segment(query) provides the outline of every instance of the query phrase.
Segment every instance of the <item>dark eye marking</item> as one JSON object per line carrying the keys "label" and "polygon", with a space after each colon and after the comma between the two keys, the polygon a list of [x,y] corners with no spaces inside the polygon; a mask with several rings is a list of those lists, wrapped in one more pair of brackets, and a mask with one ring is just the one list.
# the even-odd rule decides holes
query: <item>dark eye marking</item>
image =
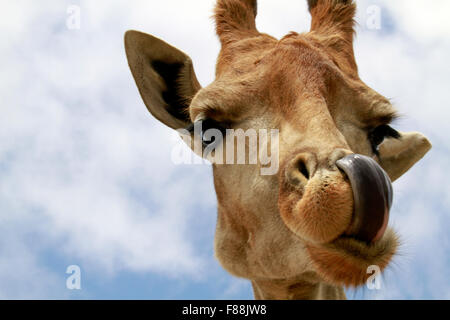
{"label": "dark eye marking", "polygon": [[219,130],[222,135],[222,139],[226,134],[226,127],[222,124],[210,118],[205,119],[196,121],[196,122],[189,125],[186,129],[191,133],[195,133],[196,128],[198,128],[199,132],[202,142],[203,147],[206,147],[212,144],[217,144],[221,142],[213,135],[205,134],[208,130],[213,129]]}
{"label": "dark eye marking", "polygon": [[368,136],[368,138],[371,144],[372,150],[378,157],[379,154],[379,145],[383,142],[385,138],[393,138],[398,139],[401,137],[400,133],[388,125],[384,124],[386,125],[381,125],[369,131]]}

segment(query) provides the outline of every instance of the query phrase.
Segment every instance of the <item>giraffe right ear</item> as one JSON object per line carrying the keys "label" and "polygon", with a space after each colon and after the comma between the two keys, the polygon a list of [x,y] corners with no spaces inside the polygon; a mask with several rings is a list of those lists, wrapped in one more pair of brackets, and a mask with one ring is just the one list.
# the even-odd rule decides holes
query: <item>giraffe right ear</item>
{"label": "giraffe right ear", "polygon": [[141,96],[147,108],[154,117],[166,125],[174,129],[178,129],[188,126],[191,122],[189,116],[189,106],[192,99],[197,92],[201,87],[196,77],[190,57],[181,51],[161,40],[150,35],[136,31],[130,30],[125,33],[125,48],[129,66]]}
{"label": "giraffe right ear", "polygon": [[418,132],[407,132],[409,133],[400,132],[400,139],[387,139],[379,146],[379,154],[380,164],[390,177],[393,182],[407,171],[417,162],[424,157],[426,153],[430,150],[432,146],[429,140],[422,134]]}

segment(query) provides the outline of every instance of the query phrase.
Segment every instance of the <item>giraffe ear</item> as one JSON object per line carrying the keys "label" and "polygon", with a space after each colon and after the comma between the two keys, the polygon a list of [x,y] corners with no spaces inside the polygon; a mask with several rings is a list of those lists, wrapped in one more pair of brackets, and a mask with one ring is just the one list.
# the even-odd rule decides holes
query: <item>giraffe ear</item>
{"label": "giraffe ear", "polygon": [[430,142],[423,134],[416,132],[409,132],[407,133],[400,133],[402,136],[398,139],[387,139],[381,144],[379,149],[380,159],[380,164],[390,177],[393,182],[407,171],[427,153],[432,147]]}
{"label": "giraffe ear", "polygon": [[189,116],[189,106],[192,99],[197,92],[201,87],[196,77],[190,57],[181,51],[161,40],[150,35],[133,30],[125,32],[125,48],[129,66],[141,96],[147,108],[154,117],[171,128],[176,129],[188,126],[191,122]]}

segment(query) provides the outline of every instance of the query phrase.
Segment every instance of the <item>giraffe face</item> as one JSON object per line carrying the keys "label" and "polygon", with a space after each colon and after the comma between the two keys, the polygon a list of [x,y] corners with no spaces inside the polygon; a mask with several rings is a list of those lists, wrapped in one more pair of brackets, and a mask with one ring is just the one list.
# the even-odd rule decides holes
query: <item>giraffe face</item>
{"label": "giraffe face", "polygon": [[[350,1],[309,1],[312,18],[311,31],[303,34],[292,33],[279,40],[257,31],[255,25],[256,1],[219,0],[215,11],[217,32],[223,46],[217,60],[216,79],[209,85],[201,89],[195,76],[192,63],[187,55],[155,37],[134,31],[126,32],[125,43],[129,64],[142,97],[148,109],[158,120],[175,129],[183,128],[190,147],[196,152],[212,160],[215,187],[218,201],[218,218],[215,242],[216,257],[231,274],[250,279],[290,279],[306,273],[311,281],[324,281],[333,285],[359,286],[366,281],[368,268],[376,264],[382,271],[388,264],[397,249],[397,235],[387,226],[392,198],[392,181],[398,178],[432,147],[421,133],[404,133],[396,131],[389,125],[397,115],[389,100],[370,88],[359,78],[352,45],[355,5]],[[266,165],[259,157],[261,149],[269,150],[276,169],[267,174],[261,174]],[[269,140],[258,135],[252,141],[249,132],[269,132],[276,129],[277,134]],[[239,130],[244,133],[243,140],[228,138]],[[244,163],[237,163],[239,150],[244,153]],[[255,162],[250,162],[252,152],[256,155]],[[214,137],[203,137],[208,133],[208,128]],[[209,148],[208,142],[214,141],[214,148]]]}

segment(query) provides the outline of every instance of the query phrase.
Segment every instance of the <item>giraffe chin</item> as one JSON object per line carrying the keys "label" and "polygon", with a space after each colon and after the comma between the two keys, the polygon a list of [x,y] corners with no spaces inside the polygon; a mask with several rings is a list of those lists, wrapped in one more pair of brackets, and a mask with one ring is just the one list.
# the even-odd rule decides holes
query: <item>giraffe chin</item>
{"label": "giraffe chin", "polygon": [[342,285],[348,287],[356,287],[362,285],[367,282],[368,278],[373,275],[373,271],[369,266],[374,266],[378,267],[380,271],[384,270],[391,260],[397,249],[398,245],[398,237],[392,229],[388,228],[381,239],[373,243],[369,243],[349,237],[340,237],[330,243],[326,244],[307,243],[306,247],[313,264],[314,268],[318,275],[326,281],[335,285]]}

